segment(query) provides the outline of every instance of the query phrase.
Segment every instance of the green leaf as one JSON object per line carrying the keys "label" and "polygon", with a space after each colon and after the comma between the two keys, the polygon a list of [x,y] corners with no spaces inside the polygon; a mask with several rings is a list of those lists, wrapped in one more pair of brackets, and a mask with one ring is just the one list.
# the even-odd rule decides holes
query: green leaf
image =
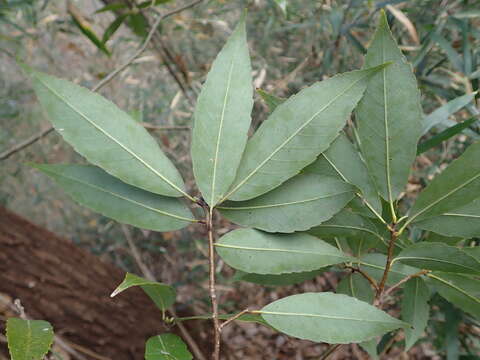
{"label": "green leaf", "polygon": [[112,175],[129,184],[157,194],[177,197],[185,194],[183,181],[178,171],[161,150],[156,142],[143,127],[115,105],[101,96],[68,81],[60,79],[26,68],[25,69],[32,79],[33,85],[38,98],[53,125],[64,138],[68,142],[82,155],[93,164],[102,168]]}
{"label": "green leaf", "polygon": [[404,249],[398,256],[394,258],[394,262],[400,261],[401,263],[423,269],[447,272],[473,274],[480,274],[480,263],[474,258],[467,254],[461,249],[441,243],[424,242],[420,242]]}
{"label": "green leaf", "polygon": [[194,359],[192,355],[188,350],[187,346],[180,337],[174,334],[168,333],[155,336],[149,338],[146,343],[145,356],[145,360],[189,360]]}
{"label": "green leaf", "polygon": [[314,237],[304,233],[286,234],[270,234],[252,229],[237,229],[221,237],[215,245],[219,256],[229,265],[235,269],[250,273],[263,274],[272,274],[295,273],[316,270],[325,266],[352,260],[334,247]]}
{"label": "green leaf", "polygon": [[[362,257],[359,262],[361,265],[362,270],[366,271],[373,278],[379,282],[382,277],[384,272],[386,261],[386,256],[382,254],[374,253],[370,253],[363,256]],[[419,272],[421,269],[399,263],[393,263],[388,275],[387,280],[387,285],[391,286],[397,283],[401,280],[408,276]]]}
{"label": "green leaf", "polygon": [[288,0],[274,0],[274,1],[282,11],[285,16],[287,13]]}
{"label": "green leaf", "polygon": [[118,29],[122,24],[125,20],[127,18],[128,14],[125,14],[118,16],[107,28],[104,33],[102,38],[102,42],[105,44]]}
{"label": "green leaf", "polygon": [[451,100],[434,111],[428,115],[424,117],[423,124],[422,135],[425,135],[431,128],[440,124],[451,126],[449,122],[448,123],[448,118],[456,112],[460,110],[471,102],[475,98],[476,93],[472,93],[463,95]]}
{"label": "green leaf", "polygon": [[369,175],[365,164],[361,159],[358,153],[353,145],[343,132],[333,141],[333,142],[327,150],[322,153],[316,161],[303,170],[304,172],[311,173],[321,174],[325,175],[334,173],[344,181],[356,186],[362,192],[357,194],[369,207],[378,213],[381,213],[382,208],[378,193],[372,180]]}
{"label": "green leaf", "polygon": [[433,180],[420,194],[410,211],[410,215],[407,223],[415,222],[450,212],[452,210],[466,205],[476,198],[475,194],[480,194],[480,142],[469,146],[465,152],[460,157],[454,161],[440,174],[436,176]]}
{"label": "green leaf", "polygon": [[271,113],[272,112],[276,109],[276,107],[288,99],[278,97],[265,91],[261,89],[256,89],[257,93],[261,96],[262,100],[266,103]]}
{"label": "green leaf", "polygon": [[238,201],[247,200],[263,194],[275,188],[290,178],[299,173],[302,168],[314,161],[321,152],[325,151],[338,134],[345,124],[346,120],[364,92],[368,79],[386,65],[382,65],[375,68],[345,73],[315,84],[301,91],[296,95],[291,97],[279,106],[260,127],[248,142],[233,185],[225,198]]}
{"label": "green leaf", "polygon": [[107,47],[106,47],[104,42],[98,38],[91,26],[81,15],[75,11],[69,11],[70,14],[74,23],[85,36],[100,50],[107,55],[110,56],[111,54]]}
{"label": "green leaf", "polygon": [[6,331],[7,341],[11,359],[14,360],[41,360],[49,350],[52,344],[54,336],[53,329],[49,322],[41,320],[26,320],[18,318],[10,318],[7,320]]}
{"label": "green leaf", "polygon": [[359,343],[359,344],[370,356],[372,360],[378,360],[379,358],[378,354],[377,345],[378,342],[376,338],[363,342]]}
{"label": "green leaf", "polygon": [[343,208],[354,196],[354,187],[336,178],[312,174],[299,174],[272,191],[252,200],[240,202],[227,202],[219,208],[221,214],[230,220],[238,224],[255,228],[270,232],[290,233],[296,231],[307,230],[329,219]]}
{"label": "green leaf", "polygon": [[430,274],[426,274],[441,296],[459,308],[480,320],[480,280],[460,274],[453,274],[438,272]]}
{"label": "green leaf", "polygon": [[374,294],[370,283],[365,277],[358,273],[350,273],[339,282],[337,286],[336,292],[340,294],[344,294],[353,297],[370,304],[372,303],[374,298]]}
{"label": "green leaf", "polygon": [[441,34],[437,33],[433,33],[431,37],[433,41],[435,41],[446,54],[450,62],[457,71],[463,72],[464,68],[463,61],[461,57],[457,52],[451,45],[449,41],[442,36]]}
{"label": "green leaf", "polygon": [[121,10],[127,8],[127,4],[126,3],[122,3],[118,2],[116,3],[112,3],[105,6],[94,12],[96,14],[109,11],[116,11]]}
{"label": "green leaf", "polygon": [[250,116],[253,105],[253,91],[250,59],[246,37],[245,20],[245,14],[224,47],[215,60],[204,84],[196,105],[191,154],[195,178],[206,202],[213,208],[225,195],[234,180],[247,140],[247,136],[251,120]]}
{"label": "green leaf", "polygon": [[263,308],[260,312],[265,320],[274,328],[291,336],[318,342],[324,342],[335,344],[358,343],[399,328],[409,325],[392,317],[386,313],[367,303],[342,294],[328,293],[306,293],[287,297],[276,301]]}
{"label": "green leaf", "polygon": [[415,223],[415,226],[425,230],[427,230],[447,236],[457,236],[467,238],[480,237],[480,199],[476,199],[468,204],[437,216],[424,220]]}
{"label": "green leaf", "polygon": [[406,352],[410,349],[423,334],[427,325],[429,317],[429,306],[428,301],[430,297],[430,292],[422,277],[416,277],[411,279],[405,284],[402,308],[402,319],[406,322],[411,324],[414,328],[406,328],[405,332]]}
{"label": "green leaf", "polygon": [[176,297],[175,290],[171,286],[161,283],[144,279],[140,277],[130,273],[126,273],[125,277],[122,283],[112,292],[111,297],[113,297],[126,290],[132,287],[136,286],[140,286],[142,289],[162,312],[174,304]]}
{"label": "green leaf", "polygon": [[365,67],[369,67],[390,61],[395,62],[374,75],[369,83],[364,95],[357,108],[357,115],[358,133],[363,154],[371,175],[382,197],[391,204],[404,189],[407,182],[411,166],[416,156],[416,146],[421,134],[420,132],[423,115],[420,104],[420,96],[415,77],[410,66],[402,54],[388,26],[386,15],[382,12],[377,30],[371,43],[365,59]]}
{"label": "green leaf", "polygon": [[346,210],[344,210],[333,216],[330,220],[329,220],[309,230],[308,233],[320,238],[334,239],[336,237],[342,237],[353,240],[358,242],[358,247],[366,250],[367,249],[375,246],[379,241],[386,243],[382,236],[378,232],[376,226],[367,218],[358,215]]}
{"label": "green leaf", "polygon": [[463,131],[465,129],[477,121],[477,117],[473,117],[469,119],[457,124],[450,127],[436,135],[425,141],[419,144],[417,148],[417,156],[437,146]]}
{"label": "green leaf", "polygon": [[261,285],[272,286],[284,286],[296,284],[301,283],[305,281],[310,280],[316,277],[325,271],[325,269],[321,269],[312,271],[304,272],[281,274],[277,275],[248,273],[238,270],[236,271],[234,277],[231,279],[234,281],[243,281],[257,284]]}
{"label": "green leaf", "polygon": [[171,231],[180,229],[196,221],[187,206],[178,199],[166,197],[148,192],[124,183],[97,167],[82,165],[60,165],[30,164],[56,181],[67,194],[80,204],[122,223],[133,225],[140,228],[158,231]]}
{"label": "green leaf", "polygon": [[463,247],[465,248],[461,249],[469,255],[473,257],[478,261],[480,261],[480,245],[476,245],[478,246],[470,247]]}

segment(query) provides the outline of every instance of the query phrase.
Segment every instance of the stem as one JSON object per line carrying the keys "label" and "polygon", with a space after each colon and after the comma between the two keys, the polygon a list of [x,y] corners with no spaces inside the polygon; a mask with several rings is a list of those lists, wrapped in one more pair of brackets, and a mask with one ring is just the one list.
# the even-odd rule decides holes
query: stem
{"label": "stem", "polygon": [[383,293],[388,275],[392,264],[394,247],[395,247],[395,243],[399,235],[399,234],[395,229],[395,224],[389,227],[391,236],[388,248],[387,259],[384,272],[376,293],[375,303],[378,303]]}
{"label": "stem", "polygon": [[215,263],[214,237],[213,232],[213,209],[209,209],[208,205],[204,208],[208,212],[207,221],[207,225],[209,245],[209,286],[210,296],[212,307],[212,314],[214,329],[214,350],[212,354],[212,360],[220,360],[220,327],[218,315],[218,303],[216,293]]}
{"label": "stem", "polygon": [[398,288],[402,285],[408,281],[412,279],[426,274],[430,272],[429,270],[422,270],[418,272],[405,277],[395,284],[389,288],[384,292],[383,296],[387,296]]}
{"label": "stem", "polygon": [[367,279],[374,289],[375,289],[377,292],[379,287],[376,281],[369,275],[366,272],[359,268],[354,267],[349,265],[345,265],[345,268],[347,268],[351,270],[353,272],[357,272]]}
{"label": "stem", "polygon": [[222,330],[225,326],[241,317],[241,316],[245,314],[250,313],[250,310],[247,308],[236,314],[231,317],[224,322],[220,325],[220,330]]}

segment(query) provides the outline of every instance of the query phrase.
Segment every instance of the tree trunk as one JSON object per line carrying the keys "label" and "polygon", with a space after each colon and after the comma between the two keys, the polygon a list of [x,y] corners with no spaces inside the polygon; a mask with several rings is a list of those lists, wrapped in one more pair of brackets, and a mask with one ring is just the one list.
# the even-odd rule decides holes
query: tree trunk
{"label": "tree trunk", "polygon": [[[27,315],[34,319],[44,319],[51,322],[57,334],[71,343],[81,346],[109,359],[143,359],[145,341],[150,336],[164,332],[161,320],[161,314],[140,289],[131,289],[112,299],[108,296],[124,277],[124,272],[113,265],[103,262],[98,258],[68,241],[0,207],[0,294],[15,299],[20,299]],[[96,358],[87,355],[86,358]]]}

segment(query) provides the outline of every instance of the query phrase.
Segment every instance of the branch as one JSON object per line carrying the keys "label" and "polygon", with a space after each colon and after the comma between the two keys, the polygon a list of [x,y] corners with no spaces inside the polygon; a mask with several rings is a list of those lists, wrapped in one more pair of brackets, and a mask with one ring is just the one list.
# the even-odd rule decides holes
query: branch
{"label": "branch", "polygon": [[225,326],[241,317],[241,316],[245,314],[250,313],[250,310],[247,308],[236,314],[231,317],[224,322],[219,326],[219,329],[222,330]]}
{"label": "branch", "polygon": [[357,272],[366,278],[375,290],[378,291],[378,285],[376,281],[367,273],[361,269],[360,268],[356,268],[352,266],[348,265],[345,265],[345,268],[349,269],[353,272]]}
{"label": "branch", "polygon": [[328,359],[328,357],[338,350],[342,345],[343,344],[332,344],[321,356],[319,359],[320,360],[324,360]]}
{"label": "branch", "polygon": [[[122,65],[111,72],[96,85],[92,88],[92,92],[96,92],[107,84],[120,73],[134,62],[135,59],[143,53],[148,46],[153,36],[156,32],[161,22],[167,18],[178,13],[195,6],[204,0],[196,0],[186,5],[160,15],[152,26],[148,34],[140,48]],[[15,145],[10,149],[0,154],[0,161],[6,159],[17,152],[20,151],[36,142],[47,135],[52,132],[54,128],[51,126],[49,127],[30,137],[30,138]]]}
{"label": "branch", "polygon": [[375,303],[378,303],[383,293],[387,279],[391,266],[393,258],[393,254],[395,246],[395,243],[399,235],[399,233],[395,230],[394,226],[388,226],[391,233],[391,236],[388,248],[387,259],[384,272],[382,278],[378,287],[375,299]]}
{"label": "branch", "polygon": [[426,274],[430,272],[430,270],[422,270],[418,272],[407,276],[392,286],[384,292],[383,296],[385,297],[387,296],[397,289],[402,285],[410,280],[414,278],[419,277]]}

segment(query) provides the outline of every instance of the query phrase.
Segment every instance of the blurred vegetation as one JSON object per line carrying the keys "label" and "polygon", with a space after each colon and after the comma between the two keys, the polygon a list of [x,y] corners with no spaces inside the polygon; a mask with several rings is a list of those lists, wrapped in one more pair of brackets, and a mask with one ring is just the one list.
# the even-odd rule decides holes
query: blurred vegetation
{"label": "blurred vegetation", "polygon": [[[230,32],[243,8],[248,8],[248,33],[256,87],[280,97],[287,97],[305,86],[337,73],[362,67],[361,58],[373,33],[376,13],[385,6],[395,36],[414,68],[423,97],[422,105],[431,126],[424,137],[425,141],[463,121],[474,118],[436,143],[418,158],[404,201],[409,202],[420,188],[470,143],[479,139],[478,109],[476,105],[480,74],[480,4],[478,0],[420,0],[416,1],[330,0],[319,1],[291,0],[205,0],[201,5],[172,17],[163,23],[158,33],[158,41],[131,66],[102,90],[103,94],[141,121],[156,126],[190,126],[194,100],[213,58]],[[35,100],[29,82],[16,64],[16,57],[40,70],[75,81],[89,88],[126,59],[140,44],[156,14],[186,3],[178,0],[139,1],[135,7],[104,5],[113,1],[85,0],[70,1],[0,0],[0,153],[49,125]],[[0,170],[0,204],[9,208],[129,270],[136,270],[122,226],[76,205],[44,176],[24,165],[25,162],[84,162],[55,132],[1,162]],[[203,235],[184,230],[175,233],[159,234],[129,229],[145,261],[161,279],[185,289],[183,302],[205,310],[208,299],[193,305],[192,285],[198,287],[197,295],[203,293],[201,287],[206,281],[206,259],[197,254],[205,251]],[[461,314],[444,301],[435,298],[439,311],[432,326],[429,343],[422,351],[451,359],[479,359],[471,349],[479,349],[479,340]],[[192,184],[188,130],[174,129],[154,131],[162,147],[179,167],[188,184]],[[235,303],[250,304],[262,296],[266,298],[288,293],[288,286],[269,295],[254,293],[246,296],[230,295],[229,289],[236,285],[225,280],[223,307]],[[267,108],[258,96],[253,115],[255,128],[267,115]],[[227,278],[232,273],[224,269],[223,274]],[[255,285],[242,285],[251,290]]]}

